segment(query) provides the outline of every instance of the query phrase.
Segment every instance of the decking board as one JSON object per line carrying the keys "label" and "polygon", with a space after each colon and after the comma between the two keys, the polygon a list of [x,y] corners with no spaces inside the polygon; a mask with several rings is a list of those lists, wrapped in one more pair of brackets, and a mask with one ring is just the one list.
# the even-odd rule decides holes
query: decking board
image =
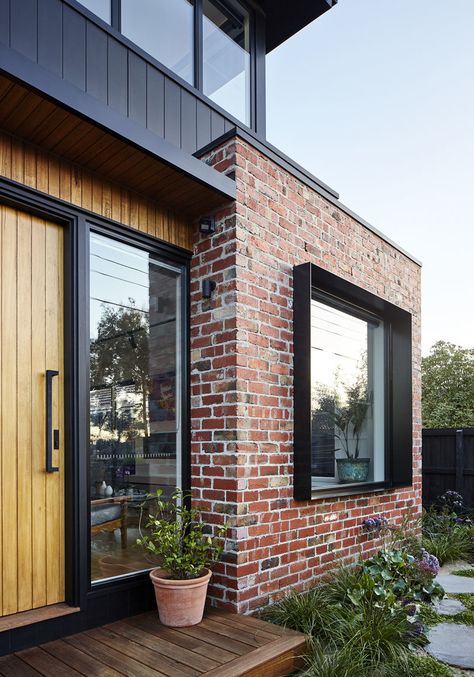
{"label": "decking board", "polygon": [[65,677],[79,675],[95,677],[194,677],[285,677],[301,666],[301,657],[305,649],[306,639],[302,634],[273,625],[252,617],[234,615],[228,612],[211,610],[200,625],[189,628],[172,629],[161,626],[156,612],[144,614],[83,632],[0,658],[0,676],[5,677],[34,677],[38,675]]}

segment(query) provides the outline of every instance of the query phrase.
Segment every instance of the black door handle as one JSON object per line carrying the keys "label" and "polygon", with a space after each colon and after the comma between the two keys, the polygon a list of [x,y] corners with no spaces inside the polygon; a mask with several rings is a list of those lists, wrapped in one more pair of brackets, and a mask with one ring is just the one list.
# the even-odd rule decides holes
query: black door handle
{"label": "black door handle", "polygon": [[[55,370],[46,370],[46,471],[49,473],[60,471],[58,467],[53,466],[52,460],[53,442],[52,417],[52,379],[60,374]],[[59,448],[59,430],[54,430],[54,447],[55,449]]]}

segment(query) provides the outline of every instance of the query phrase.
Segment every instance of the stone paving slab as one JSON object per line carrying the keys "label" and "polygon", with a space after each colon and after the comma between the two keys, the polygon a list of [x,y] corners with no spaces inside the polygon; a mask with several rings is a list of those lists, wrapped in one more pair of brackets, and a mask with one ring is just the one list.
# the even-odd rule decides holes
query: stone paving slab
{"label": "stone paving slab", "polygon": [[428,634],[428,638],[430,642],[425,649],[430,654],[437,659],[453,666],[469,669],[474,669],[474,627],[450,623],[441,623],[430,630]]}
{"label": "stone paving slab", "polygon": [[451,593],[458,594],[463,593],[474,594],[474,578],[467,577],[449,574],[443,574],[436,577],[436,581],[442,586],[446,593]]}
{"label": "stone paving slab", "polygon": [[446,616],[453,616],[463,612],[467,610],[466,606],[460,601],[455,599],[444,598],[433,605],[436,612],[441,615]]}

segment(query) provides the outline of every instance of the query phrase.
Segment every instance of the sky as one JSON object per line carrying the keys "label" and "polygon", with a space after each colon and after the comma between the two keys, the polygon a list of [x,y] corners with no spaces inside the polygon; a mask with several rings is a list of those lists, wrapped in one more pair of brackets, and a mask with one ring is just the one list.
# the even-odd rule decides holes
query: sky
{"label": "sky", "polygon": [[474,195],[474,0],[340,0],[336,6],[267,56],[267,139],[341,194],[340,200],[422,262],[422,348],[425,355],[436,340],[446,340],[465,347],[474,347],[474,220],[472,202]]}

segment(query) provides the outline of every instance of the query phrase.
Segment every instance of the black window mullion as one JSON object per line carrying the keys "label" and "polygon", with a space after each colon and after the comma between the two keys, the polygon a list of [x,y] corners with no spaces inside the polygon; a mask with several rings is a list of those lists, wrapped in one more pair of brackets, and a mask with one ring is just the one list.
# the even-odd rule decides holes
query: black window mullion
{"label": "black window mullion", "polygon": [[111,0],[111,26],[117,30],[121,31],[121,0]]}
{"label": "black window mullion", "polygon": [[195,4],[194,13],[194,84],[195,88],[202,92],[203,88],[203,17],[202,0],[194,0]]}

